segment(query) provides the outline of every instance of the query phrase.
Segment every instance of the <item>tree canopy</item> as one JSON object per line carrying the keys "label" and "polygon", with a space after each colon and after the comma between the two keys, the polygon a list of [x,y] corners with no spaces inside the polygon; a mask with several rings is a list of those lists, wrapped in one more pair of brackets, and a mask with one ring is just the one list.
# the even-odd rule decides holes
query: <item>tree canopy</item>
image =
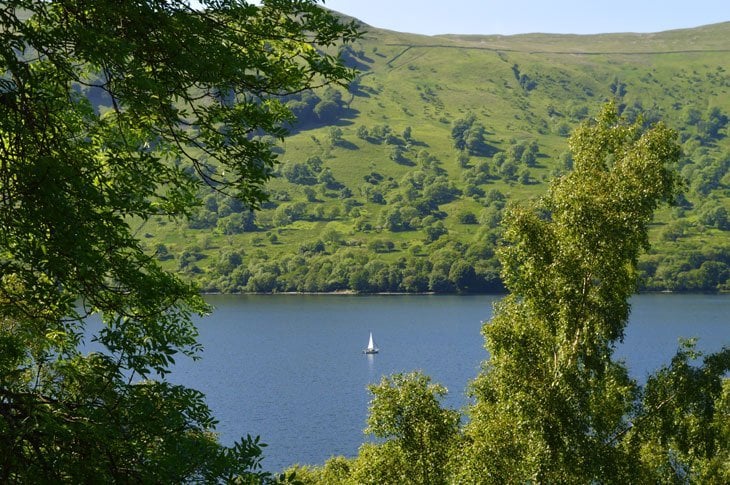
{"label": "tree canopy", "polygon": [[[280,97],[321,85],[346,82],[354,76],[337,55],[338,47],[360,36],[355,24],[342,22],[313,1],[264,0],[259,7],[243,1],[202,1],[200,10],[181,0],[120,2],[108,0],[10,0],[0,5],[0,446],[0,481],[40,482],[131,481],[155,482],[216,481],[255,472],[262,452],[256,439],[244,438],[232,448],[221,447],[212,433],[215,422],[199,392],[162,381],[177,353],[196,357],[200,350],[191,316],[208,310],[195,288],[161,269],[155,257],[144,252],[137,233],[146,220],[155,216],[178,218],[190,215],[201,180],[221,191],[231,192],[252,209],[265,199],[263,184],[271,176],[276,157],[264,135],[284,136],[283,124],[292,118]],[[90,314],[100,314],[102,322],[98,330],[87,328]],[[87,354],[82,345],[92,339],[104,350]]]}
{"label": "tree canopy", "polygon": [[[722,378],[730,367],[730,348],[708,357],[700,368],[689,367],[688,355],[699,357],[691,348],[681,349],[671,366],[650,378],[645,391],[630,377],[624,364],[611,359],[617,343],[622,340],[630,311],[629,298],[638,287],[637,263],[640,252],[648,248],[647,228],[658,205],[674,202],[683,184],[671,167],[680,155],[675,132],[660,123],[646,130],[641,119],[631,123],[617,115],[616,107],[610,102],[595,121],[585,123],[572,134],[569,142],[574,163],[572,171],[554,181],[545,197],[531,205],[512,206],[505,217],[505,233],[499,256],[503,264],[503,278],[510,294],[496,306],[494,318],[482,327],[490,357],[472,387],[476,402],[470,409],[458,475],[467,482],[477,478],[482,483],[501,483],[505,481],[563,483],[706,483],[727,481],[728,469],[718,465],[718,456],[727,457],[726,433],[714,423],[727,413],[727,381]],[[683,416],[682,421],[703,422],[708,433],[689,437],[682,426],[657,428],[666,415]],[[697,377],[678,377],[686,373]]]}
{"label": "tree canopy", "polygon": [[596,122],[582,125],[569,140],[575,168],[567,175],[554,181],[547,195],[532,206],[512,206],[504,221],[506,228],[500,256],[505,284],[511,293],[497,307],[493,319],[483,328],[490,357],[485,371],[473,384],[477,400],[468,432],[474,439],[468,451],[475,454],[473,462],[496,482],[507,476],[542,482],[585,483],[611,474],[617,479],[634,469],[633,456],[612,445],[614,436],[625,427],[637,390],[623,365],[610,360],[616,342],[622,338],[629,314],[628,298],[636,290],[638,253],[647,246],[647,227],[659,202],[672,202],[680,185],[676,174],[667,167],[680,156],[675,133],[661,124],[643,133],[639,124],[621,122],[613,105],[607,105]]}

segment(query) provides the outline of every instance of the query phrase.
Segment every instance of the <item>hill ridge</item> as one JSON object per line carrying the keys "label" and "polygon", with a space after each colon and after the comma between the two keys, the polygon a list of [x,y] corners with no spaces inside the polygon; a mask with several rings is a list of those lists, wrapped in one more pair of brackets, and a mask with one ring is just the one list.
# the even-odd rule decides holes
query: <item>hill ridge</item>
{"label": "hill ridge", "polygon": [[410,49],[429,48],[484,50],[496,52],[517,52],[531,54],[548,54],[571,55],[650,55],[672,54],[705,53],[711,53],[730,52],[730,47],[723,49],[687,49],[683,50],[643,51],[569,51],[547,50],[524,50],[484,46],[466,46],[439,44],[418,44],[396,43],[386,43],[387,46],[402,47],[406,47],[406,49],[388,62],[392,62]]}

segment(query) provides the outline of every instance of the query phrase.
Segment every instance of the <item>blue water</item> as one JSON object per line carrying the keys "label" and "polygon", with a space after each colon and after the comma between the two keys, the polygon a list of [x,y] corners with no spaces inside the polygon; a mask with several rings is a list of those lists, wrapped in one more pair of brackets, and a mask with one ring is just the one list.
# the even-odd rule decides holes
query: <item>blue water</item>
{"label": "blue water", "polygon": [[[420,369],[450,390],[445,405],[457,408],[467,403],[465,389],[487,356],[480,331],[482,321],[490,319],[495,296],[378,296],[303,295],[208,296],[217,311],[198,322],[204,351],[202,360],[195,362],[180,358],[170,380],[204,391],[219,423],[217,430],[226,445],[245,434],[260,435],[269,446],[265,450],[264,468],[276,471],[294,463],[320,464],[333,455],[353,456],[362,442],[369,398],[366,385],[378,382],[383,375]],[[624,343],[617,350],[616,357],[625,359],[633,375],[642,382],[648,373],[667,363],[677,348],[678,337],[700,337],[698,348],[713,352],[730,343],[730,296],[660,294],[636,296]],[[369,356],[361,354],[371,330],[381,353]]]}

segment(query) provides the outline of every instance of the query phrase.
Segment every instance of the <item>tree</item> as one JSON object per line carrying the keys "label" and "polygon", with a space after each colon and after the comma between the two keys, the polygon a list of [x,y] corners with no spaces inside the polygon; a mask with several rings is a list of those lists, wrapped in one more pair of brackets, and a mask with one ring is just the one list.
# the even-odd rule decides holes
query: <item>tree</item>
{"label": "tree", "polygon": [[407,160],[404,155],[405,150],[402,146],[395,145],[391,150],[389,157],[394,162],[401,163]]}
{"label": "tree", "polygon": [[[389,377],[383,377],[378,385],[368,386],[373,398],[370,404],[366,432],[382,439],[388,439],[385,443],[373,447],[366,445],[361,450],[360,467],[371,470],[367,475],[377,477],[373,483],[394,483],[386,479],[397,475],[399,483],[430,484],[446,483],[448,455],[458,435],[459,415],[457,411],[442,408],[439,401],[447,392],[444,387],[430,382],[430,378],[419,372],[404,374],[395,374]],[[390,463],[386,468],[381,462]]]}
{"label": "tree", "polygon": [[504,180],[508,181],[516,179],[518,170],[518,166],[514,161],[508,160],[501,165],[499,169],[499,174]]}
{"label": "tree", "polygon": [[709,205],[708,207],[704,208],[700,214],[700,221],[704,224],[708,226],[717,228],[721,230],[730,230],[730,220],[728,217],[728,212],[723,206],[717,205]]}
{"label": "tree", "polygon": [[473,212],[467,211],[461,212],[458,217],[459,223],[464,224],[477,224],[478,222],[476,216]]}
{"label": "tree", "polygon": [[403,139],[407,142],[411,142],[412,140],[412,130],[411,126],[406,126],[403,131],[402,135]]}
{"label": "tree", "polygon": [[701,366],[693,366],[691,361],[697,361],[704,355],[694,349],[695,340],[684,341],[670,364],[662,368],[648,379],[636,420],[639,425],[628,431],[627,443],[637,443],[632,451],[641,456],[646,468],[643,481],[657,483],[730,483],[730,425],[728,419],[730,412],[730,379],[723,379],[730,368],[730,347],[715,354],[704,356]]}
{"label": "tree", "polygon": [[522,154],[521,158],[520,159],[521,163],[527,166],[528,167],[535,167],[537,161],[535,153],[529,150],[525,150]]}
{"label": "tree", "polygon": [[468,292],[477,286],[477,276],[474,268],[472,264],[463,260],[457,260],[452,265],[449,271],[449,280],[453,282],[459,292]]}
{"label": "tree", "polygon": [[484,153],[488,147],[484,137],[486,130],[481,124],[477,122],[474,114],[469,114],[467,117],[458,119],[453,122],[451,135],[454,142],[454,147],[460,151],[465,151],[469,154],[476,155]]}
{"label": "tree", "polygon": [[332,227],[327,227],[324,231],[321,236],[322,241],[333,246],[337,246],[343,243],[343,235],[338,231]]}
{"label": "tree", "polygon": [[233,213],[228,216],[218,219],[216,230],[223,234],[228,235],[240,234],[247,231],[251,231],[256,229],[254,211],[249,211],[245,213]]}
{"label": "tree", "polygon": [[240,253],[235,251],[227,251],[221,254],[215,268],[218,273],[224,275],[229,275],[237,268],[242,265],[243,259]]}
{"label": "tree", "polygon": [[366,126],[362,125],[360,125],[357,130],[356,132],[356,136],[361,139],[367,141],[369,138],[369,132]]}
{"label": "tree", "polygon": [[330,143],[332,147],[337,146],[343,142],[342,134],[343,136],[342,130],[338,127],[334,126],[329,128],[328,132],[329,140],[330,138]]}
{"label": "tree", "polygon": [[621,435],[630,427],[630,416],[638,390],[624,366],[610,359],[616,342],[622,338],[629,313],[628,297],[635,291],[638,253],[648,245],[647,226],[660,201],[673,201],[679,188],[677,175],[668,169],[680,155],[675,132],[660,124],[644,132],[638,124],[628,125],[619,118],[614,104],[607,105],[596,122],[583,124],[569,139],[574,161],[574,171],[554,182],[546,196],[531,206],[513,206],[504,217],[505,241],[500,250],[503,282],[511,293],[495,309],[494,318],[482,328],[490,358],[473,387],[477,403],[471,408],[462,470],[466,483],[479,476],[484,482],[525,481],[560,483],[590,483],[610,477],[615,481],[638,481],[639,458],[620,442]]}
{"label": "tree", "polygon": [[[154,216],[184,217],[192,213],[200,180],[238,196],[249,209],[266,199],[263,184],[271,176],[276,157],[263,134],[281,138],[291,114],[277,98],[321,84],[346,82],[353,74],[329,51],[359,36],[353,24],[342,24],[314,1],[265,0],[259,8],[240,1],[203,1],[203,10],[194,10],[181,0],[150,0],[133,2],[9,0],[0,9],[0,201],[0,482],[149,482],[222,481],[257,473],[262,452],[257,439],[245,438],[229,449],[219,444],[212,432],[215,422],[200,393],[163,380],[177,354],[196,356],[200,350],[190,315],[209,310],[194,288],[162,270],[154,256],[146,254],[136,237],[138,224]],[[101,314],[102,325],[92,338],[106,350],[86,355],[79,349],[91,313]],[[78,87],[103,93],[105,107],[93,106]]]}
{"label": "tree", "polygon": [[305,187],[304,189],[304,193],[306,198],[308,202],[317,202],[316,191],[310,187]]}
{"label": "tree", "polygon": [[317,104],[313,111],[317,118],[321,123],[325,123],[329,121],[333,121],[340,110],[340,106],[336,103],[332,101],[328,100],[323,100]]}
{"label": "tree", "polygon": [[711,140],[718,140],[721,136],[721,132],[727,125],[730,118],[725,114],[722,111],[719,107],[715,106],[708,110],[706,117],[707,119],[703,127],[707,137]]}
{"label": "tree", "polygon": [[470,113],[467,117],[458,119],[453,122],[452,127],[451,136],[454,142],[455,148],[460,151],[463,151],[467,148],[466,143],[466,139],[469,129],[473,126],[476,121],[476,116]]}
{"label": "tree", "polygon": [[448,233],[448,230],[441,221],[436,221],[435,223],[428,225],[424,228],[428,241],[431,242],[435,241],[443,235]]}
{"label": "tree", "polygon": [[314,184],[316,181],[315,175],[308,164],[296,162],[294,163],[288,163],[283,166],[282,173],[287,180],[293,184],[310,185]]}

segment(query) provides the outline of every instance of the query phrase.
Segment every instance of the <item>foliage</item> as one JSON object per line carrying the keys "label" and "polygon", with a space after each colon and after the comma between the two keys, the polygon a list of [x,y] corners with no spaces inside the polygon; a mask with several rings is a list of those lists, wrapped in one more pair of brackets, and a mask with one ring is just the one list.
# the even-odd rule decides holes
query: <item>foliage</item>
{"label": "foliage", "polygon": [[476,117],[473,113],[468,116],[457,120],[453,124],[451,135],[456,149],[474,155],[483,155],[489,148],[486,142],[485,135],[486,130],[483,125],[476,121]]}
{"label": "foliage", "polygon": [[[682,183],[672,167],[680,155],[675,132],[662,124],[647,128],[619,116],[615,104],[608,103],[597,120],[585,122],[569,139],[575,169],[554,181],[546,195],[535,202],[510,205],[505,214],[503,241],[499,248],[503,279],[511,293],[496,305],[492,320],[482,327],[490,357],[471,386],[473,400],[465,425],[459,426],[459,413],[441,408],[438,401],[446,390],[419,372],[392,375],[372,387],[367,430],[381,441],[363,444],[354,460],[334,459],[322,468],[307,471],[308,483],[726,483],[730,475],[729,395],[730,348],[705,357],[700,366],[693,342],[684,343],[670,364],[652,375],[643,389],[632,379],[623,363],[612,360],[614,348],[623,336],[630,309],[628,299],[636,289],[639,253],[648,247],[648,227],[659,205],[676,200]],[[472,278],[456,247],[445,244],[431,255],[430,285],[447,283],[446,274],[456,283]]]}
{"label": "foliage", "polygon": [[[657,407],[672,414],[684,408],[681,396],[706,403],[704,418],[708,423],[718,418],[714,409],[722,376],[727,370],[726,357],[710,357],[716,364],[694,388],[685,390],[664,372],[648,383],[644,413],[633,414],[640,390],[623,365],[611,359],[615,344],[622,338],[629,313],[628,298],[636,289],[636,269],[639,252],[648,246],[648,224],[659,203],[673,201],[679,186],[677,175],[668,169],[680,156],[674,133],[660,124],[643,132],[640,123],[628,124],[617,116],[615,107],[609,104],[595,123],[584,124],[570,138],[575,170],[554,182],[546,196],[533,206],[512,206],[505,218],[505,244],[500,249],[504,280],[511,293],[496,307],[493,318],[483,329],[490,358],[472,388],[477,401],[471,409],[459,474],[464,480],[500,483],[506,480],[562,483],[619,482],[650,482],[672,453],[686,453],[665,443],[672,436],[684,436],[681,430],[663,429],[652,436],[664,445],[666,454],[638,438],[649,422],[658,420]],[[709,452],[674,470],[672,481],[705,466],[718,468]],[[692,446],[703,446],[700,439],[689,437]],[[665,394],[657,398],[655,387],[663,386]],[[635,452],[645,445],[646,456]]]}
{"label": "foliage", "polygon": [[528,74],[521,72],[518,64],[513,64],[512,69],[515,78],[521,88],[528,92],[536,88],[538,82],[531,78]]}
{"label": "foliage", "polygon": [[[163,381],[178,354],[196,357],[200,350],[190,315],[208,310],[195,288],[162,269],[137,238],[139,226],[154,217],[173,221],[193,213],[200,179],[219,190],[236,194],[247,208],[256,208],[266,196],[263,186],[272,173],[275,156],[263,133],[281,137],[290,114],[275,97],[321,84],[347,81],[352,73],[324,49],[358,37],[353,24],[343,24],[313,1],[266,0],[259,8],[242,2],[203,2],[204,10],[192,10],[185,1],[139,1],[5,1],[0,11],[0,193],[0,281],[0,480],[4,482],[169,482],[265,479],[260,470],[261,443],[250,437],[229,448],[219,445],[213,432],[215,422],[200,393]],[[224,205],[208,197],[205,208],[224,234],[235,234],[247,228],[240,211],[226,214],[229,225],[216,218]],[[87,353],[80,344],[92,339],[102,351]],[[228,272],[239,260],[231,256],[220,268]],[[90,314],[100,314],[100,326],[89,325]]]}
{"label": "foliage", "polygon": [[304,163],[290,163],[283,166],[282,173],[287,180],[293,184],[308,185],[313,185],[316,181],[316,174],[311,170],[310,166]]}
{"label": "foliage", "polygon": [[357,459],[353,465],[353,477],[357,483],[394,483],[437,484],[446,482],[446,464],[458,430],[459,412],[442,408],[438,400],[446,394],[446,389],[442,386],[430,383],[430,378],[418,372],[407,374],[395,374],[389,377],[383,377],[379,384],[368,386],[373,398],[370,404],[367,432],[387,441],[380,444],[364,444]]}
{"label": "foliage", "polygon": [[658,483],[727,483],[730,479],[730,380],[722,377],[730,370],[730,348],[726,347],[718,353],[705,356],[701,366],[692,366],[704,355],[694,349],[694,340],[684,341],[669,366],[664,366],[648,379],[640,406],[634,420],[635,426],[629,430],[624,441],[628,449],[640,455],[645,468],[643,481]]}
{"label": "foliage", "polygon": [[[327,125],[335,122],[339,119],[352,114],[343,100],[341,91],[330,87],[318,94],[309,90],[290,94],[280,97],[293,116],[288,122],[290,127],[297,130]],[[346,45],[343,50],[347,49]]]}
{"label": "foliage", "polygon": [[[164,243],[172,257],[161,264],[167,270],[177,270],[179,256],[191,241],[209,239],[195,273],[184,270],[179,274],[206,287],[224,287],[216,271],[217,251],[258,246],[277,264],[296,255],[303,243],[316,241],[327,225],[334,223],[345,238],[343,246],[367,250],[372,239],[392,240],[396,248],[387,254],[370,252],[368,256],[394,267],[400,258],[422,257],[446,242],[482,252],[484,244],[477,227],[461,225],[459,215],[469,210],[480,218],[484,207],[495,207],[488,194],[496,189],[512,202],[541,196],[547,188],[547,181],[570,170],[571,164],[561,133],[567,136],[578,123],[595,115],[599,100],[617,97],[617,109],[632,121],[642,116],[644,128],[659,117],[679,131],[683,154],[675,167],[688,182],[685,201],[675,209],[659,211],[648,232],[654,251],[641,256],[644,289],[680,291],[725,291],[729,283],[725,272],[699,270],[704,261],[723,262],[727,236],[721,209],[730,210],[730,139],[723,116],[730,114],[730,96],[725,96],[730,59],[720,54],[730,48],[727,23],[679,32],[656,33],[639,46],[631,35],[585,36],[480,37],[427,39],[420,36],[368,28],[369,35],[356,40],[348,54],[364,70],[355,89],[307,90],[277,98],[288,106],[299,101],[307,104],[308,123],[296,123],[296,131],[277,147],[282,164],[265,188],[271,200],[262,203],[252,229],[231,235],[217,229],[218,219],[226,217],[228,201],[211,187],[200,196],[214,195],[219,207],[217,212],[206,205],[195,210],[189,229],[161,218],[150,218],[144,228],[147,252]],[[483,126],[488,149],[475,155],[455,148],[452,128],[470,118]],[[299,202],[308,204],[304,217],[294,222],[274,215],[281,204]],[[325,98],[339,103],[340,111],[327,123],[318,120],[312,109]],[[424,221],[431,215],[449,231],[431,242]],[[80,93],[89,97],[95,110],[107,110],[109,101],[92,89],[80,87]],[[287,180],[286,167],[304,163],[309,171],[298,185]],[[297,272],[282,268],[274,286],[276,292],[298,278]],[[519,73],[538,83],[529,92],[522,88],[512,68],[516,63]],[[362,180],[373,172],[383,179],[368,189]],[[677,45],[691,44],[691,51],[665,55]],[[277,141],[258,132],[252,134],[252,141]],[[590,62],[567,52],[591,52]],[[257,257],[246,258],[243,266],[253,270]],[[332,129],[342,130],[336,145],[332,145]],[[205,164],[219,177],[225,172],[211,163]],[[449,188],[448,198],[442,191],[427,188],[431,185]],[[707,126],[717,126],[716,136],[708,137]],[[182,159],[183,170],[194,171],[194,166]],[[328,257],[342,248],[327,247]],[[479,261],[470,260],[479,275]],[[703,278],[718,273],[718,281]],[[696,263],[696,254],[701,252],[703,261]],[[417,279],[429,278],[430,270]]]}

